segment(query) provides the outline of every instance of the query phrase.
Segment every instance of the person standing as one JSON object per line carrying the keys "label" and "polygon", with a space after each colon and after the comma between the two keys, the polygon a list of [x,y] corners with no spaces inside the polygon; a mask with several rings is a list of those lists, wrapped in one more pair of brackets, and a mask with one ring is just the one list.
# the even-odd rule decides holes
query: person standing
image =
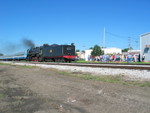
{"label": "person standing", "polygon": [[138,56],[138,62],[141,62],[140,57],[140,53]]}
{"label": "person standing", "polygon": [[142,58],[142,62],[144,62],[145,58],[145,56],[143,52]]}
{"label": "person standing", "polygon": [[127,56],[127,61],[129,64],[132,60],[132,56],[130,52]]}

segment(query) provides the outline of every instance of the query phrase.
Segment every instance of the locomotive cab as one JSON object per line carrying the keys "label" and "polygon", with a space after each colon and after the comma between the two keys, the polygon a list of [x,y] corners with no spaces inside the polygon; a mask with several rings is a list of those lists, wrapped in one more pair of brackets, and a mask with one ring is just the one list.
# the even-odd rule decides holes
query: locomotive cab
{"label": "locomotive cab", "polygon": [[74,60],[75,56],[75,46],[73,45],[65,45],[61,48],[63,48],[63,57],[67,59]]}

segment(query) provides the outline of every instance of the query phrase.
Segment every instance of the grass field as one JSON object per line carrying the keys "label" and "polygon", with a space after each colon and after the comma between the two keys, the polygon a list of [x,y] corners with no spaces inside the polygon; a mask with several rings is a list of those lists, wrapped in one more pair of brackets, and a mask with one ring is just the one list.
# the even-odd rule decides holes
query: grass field
{"label": "grass field", "polygon": [[115,76],[107,75],[108,76],[104,75],[96,76],[86,73],[74,73],[70,72],[62,71],[58,73],[60,73],[60,74],[68,76],[78,77],[85,80],[92,80],[104,82],[111,83],[126,85],[132,85],[142,87],[150,87],[150,81],[143,81],[133,80],[135,81],[126,80],[122,77],[124,76],[118,75]]}
{"label": "grass field", "polygon": [[[105,62],[92,61],[79,60],[74,62],[77,63],[100,63],[100,64]],[[150,62],[130,62],[132,63],[124,62],[118,62],[121,64],[147,64],[145,65],[150,64]],[[119,63],[117,62],[106,62],[111,64],[114,63]]]}

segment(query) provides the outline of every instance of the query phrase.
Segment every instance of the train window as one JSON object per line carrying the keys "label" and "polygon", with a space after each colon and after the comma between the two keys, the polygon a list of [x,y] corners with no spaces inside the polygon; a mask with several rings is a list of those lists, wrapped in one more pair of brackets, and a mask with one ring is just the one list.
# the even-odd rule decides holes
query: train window
{"label": "train window", "polygon": [[72,50],[72,47],[67,47],[67,50]]}

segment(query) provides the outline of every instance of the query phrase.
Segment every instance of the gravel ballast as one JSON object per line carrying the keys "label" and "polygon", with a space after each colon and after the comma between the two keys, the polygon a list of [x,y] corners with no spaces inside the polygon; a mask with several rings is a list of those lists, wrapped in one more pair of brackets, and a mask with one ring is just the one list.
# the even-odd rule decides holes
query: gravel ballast
{"label": "gravel ballast", "polygon": [[150,81],[150,71],[148,70],[143,70],[127,69],[122,69],[106,68],[97,68],[85,67],[71,66],[55,65],[38,64],[27,63],[23,63],[7,62],[1,62],[4,63],[8,63],[14,65],[20,65],[35,66],[43,68],[54,68],[60,70],[72,72],[81,72],[85,73],[83,72],[89,73],[93,75],[99,76],[102,75],[111,75],[113,76],[118,75],[123,76],[127,79],[132,80]]}

